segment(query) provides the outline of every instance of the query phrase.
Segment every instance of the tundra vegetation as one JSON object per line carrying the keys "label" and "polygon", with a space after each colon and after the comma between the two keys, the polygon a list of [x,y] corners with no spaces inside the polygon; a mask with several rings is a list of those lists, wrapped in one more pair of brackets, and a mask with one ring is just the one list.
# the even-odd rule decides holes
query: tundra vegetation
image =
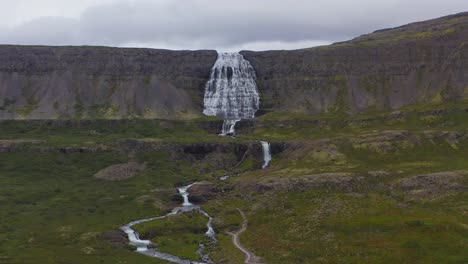
{"label": "tundra vegetation", "polygon": [[[213,218],[219,244],[212,249],[211,258],[217,263],[241,263],[244,255],[232,245],[229,233],[239,230],[242,220],[237,207],[245,213],[249,221],[248,229],[241,235],[241,244],[269,263],[396,263],[463,263],[467,258],[468,224],[467,220],[468,148],[468,103],[460,102],[449,104],[416,105],[394,112],[375,112],[371,114],[353,115],[333,113],[311,116],[271,113],[259,117],[252,123],[239,123],[238,138],[219,137],[211,131],[221,123],[211,118],[187,121],[151,120],[105,120],[75,121],[64,125],[59,121],[3,121],[0,142],[0,200],[2,205],[0,231],[0,263],[77,263],[165,263],[136,253],[127,245],[125,237],[117,231],[120,226],[133,220],[162,215],[181,203],[175,187],[192,182],[206,182],[193,192],[193,196]],[[161,251],[197,260],[198,243],[205,241],[204,230],[206,218],[195,212],[176,216],[135,226],[144,238],[151,239]],[[263,171],[261,148],[258,139],[271,141],[273,158],[269,167]],[[232,175],[227,181],[220,181],[219,176]]]}

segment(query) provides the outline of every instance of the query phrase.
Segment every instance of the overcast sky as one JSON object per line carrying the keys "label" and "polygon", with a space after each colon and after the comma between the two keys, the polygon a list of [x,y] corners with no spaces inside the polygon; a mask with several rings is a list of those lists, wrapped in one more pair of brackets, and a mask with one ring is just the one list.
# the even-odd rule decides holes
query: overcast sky
{"label": "overcast sky", "polygon": [[379,29],[397,26],[412,22],[468,11],[468,0],[279,0],[235,0],[231,1],[215,0],[13,0],[0,0],[0,44],[81,45],[98,45],[128,47],[143,47],[177,49],[201,49],[234,50],[251,49],[256,50],[305,48],[349,39]]}

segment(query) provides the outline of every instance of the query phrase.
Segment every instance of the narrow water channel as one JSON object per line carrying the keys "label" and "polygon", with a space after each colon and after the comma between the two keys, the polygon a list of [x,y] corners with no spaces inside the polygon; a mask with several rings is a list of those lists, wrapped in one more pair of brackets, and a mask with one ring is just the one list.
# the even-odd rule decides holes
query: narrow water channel
{"label": "narrow water channel", "polygon": [[189,194],[188,190],[193,184],[177,188],[179,193],[183,198],[183,202],[181,206],[175,208],[168,214],[151,218],[142,219],[131,222],[119,228],[126,233],[129,240],[129,244],[136,247],[136,252],[145,255],[168,261],[173,263],[186,264],[200,264],[204,263],[208,264],[213,263],[210,259],[208,253],[203,253],[204,249],[206,245],[200,243],[200,248],[196,253],[200,256],[203,262],[184,259],[167,253],[160,252],[155,248],[151,246],[152,242],[148,240],[144,240],[140,239],[138,232],[132,229],[133,226],[142,223],[157,220],[191,211],[196,210],[205,216],[208,220],[206,225],[207,229],[205,235],[210,238],[213,244],[217,243],[215,231],[212,226],[213,218],[200,207],[200,206],[192,204],[189,200]]}

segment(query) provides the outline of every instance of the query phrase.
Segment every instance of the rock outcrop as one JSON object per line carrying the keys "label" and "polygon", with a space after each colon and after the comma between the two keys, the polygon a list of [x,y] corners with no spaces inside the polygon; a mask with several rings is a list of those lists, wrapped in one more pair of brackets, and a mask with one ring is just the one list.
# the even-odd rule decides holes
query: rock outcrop
{"label": "rock outcrop", "polygon": [[103,233],[101,236],[101,238],[114,246],[123,247],[124,247],[127,245],[128,241],[127,235],[123,231],[119,230],[111,230],[113,231],[108,231]]}
{"label": "rock outcrop", "polygon": [[96,178],[111,181],[116,181],[125,180],[134,177],[141,172],[145,170],[146,166],[145,164],[140,164],[136,162],[128,162],[128,163],[112,165],[101,170],[94,175]]}
{"label": "rock outcrop", "polygon": [[362,176],[356,176],[350,173],[324,173],[320,174],[306,175],[290,177],[265,177],[259,180],[243,183],[245,182],[240,182],[237,186],[238,189],[242,189],[251,190],[257,192],[264,192],[273,190],[290,191],[296,191],[317,188],[335,188],[347,191],[351,191],[358,183],[364,179]]}
{"label": "rock outcrop", "polygon": [[189,190],[188,190],[190,194],[189,199],[192,203],[198,204],[202,204],[214,199],[221,193],[221,189],[215,184],[208,182],[198,182],[190,187]]}
{"label": "rock outcrop", "polygon": [[468,171],[450,171],[446,172],[442,172],[419,175],[403,179],[397,183],[397,187],[402,190],[403,190],[406,198],[411,200],[430,199],[434,199],[443,196],[463,192],[467,190],[466,183],[468,179]]}
{"label": "rock outcrop", "polygon": [[34,46],[0,46],[0,119],[37,119],[124,118],[138,117],[149,118],[188,118],[201,115],[204,86],[209,77],[210,70],[217,57],[216,51],[177,51],[146,49],[128,49],[101,47],[56,47]]}

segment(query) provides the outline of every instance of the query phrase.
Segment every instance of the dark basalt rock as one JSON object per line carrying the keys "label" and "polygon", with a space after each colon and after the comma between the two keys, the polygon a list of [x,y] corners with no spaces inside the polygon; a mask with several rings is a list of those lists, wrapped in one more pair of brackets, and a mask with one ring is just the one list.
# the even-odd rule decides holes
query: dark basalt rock
{"label": "dark basalt rock", "polygon": [[261,110],[265,112],[270,111],[317,113],[333,110],[339,110],[353,113],[366,111],[371,108],[384,110],[397,109],[410,104],[429,102],[435,100],[445,101],[458,100],[467,96],[466,89],[468,82],[468,45],[463,44],[468,41],[468,13],[462,13],[457,15],[411,24],[393,29],[389,29],[362,36],[350,41],[338,43],[330,46],[288,51],[241,52],[255,69],[258,77],[257,83],[259,91],[262,96]]}
{"label": "dark basalt rock", "polygon": [[0,49],[0,93],[2,97],[0,104],[0,119],[16,119],[20,118],[37,119],[48,119],[60,117],[65,119],[80,118],[118,118],[122,117],[167,118],[179,118],[185,115],[201,114],[204,87],[217,56],[216,51],[179,51],[98,47],[59,47],[2,45]]}
{"label": "dark basalt rock", "polygon": [[183,197],[179,194],[177,193],[175,193],[170,196],[170,200],[174,202],[181,203],[184,201]]}
{"label": "dark basalt rock", "polygon": [[270,151],[272,155],[274,155],[278,154],[282,152],[288,148],[288,144],[284,142],[271,142],[270,145]]}
{"label": "dark basalt rock", "polygon": [[[254,67],[257,77],[257,85],[261,99],[257,116],[270,112],[319,113],[330,111],[356,113],[371,110],[389,110],[420,103],[453,101],[466,99],[468,94],[468,12],[374,32],[349,41],[321,47],[288,51],[240,52]],[[98,47],[59,47],[2,45],[0,52],[0,119],[91,119],[132,118],[136,117],[173,119],[192,118],[202,115],[204,89],[218,54],[214,51],[179,51]],[[216,121],[208,127],[218,133],[220,126]],[[246,128],[241,121],[238,128],[239,133]],[[432,113],[439,116],[445,113]]]}
{"label": "dark basalt rock", "polygon": [[128,241],[128,239],[126,233],[120,230],[115,230],[111,231],[108,231],[102,234],[101,237],[104,240],[115,246],[123,247],[127,245]]}
{"label": "dark basalt rock", "polygon": [[207,202],[210,200],[215,199],[217,195],[221,192],[221,189],[215,184],[208,182],[201,182],[195,184],[188,189],[189,194],[190,192],[189,198],[190,202],[194,203],[195,204],[202,204]]}

